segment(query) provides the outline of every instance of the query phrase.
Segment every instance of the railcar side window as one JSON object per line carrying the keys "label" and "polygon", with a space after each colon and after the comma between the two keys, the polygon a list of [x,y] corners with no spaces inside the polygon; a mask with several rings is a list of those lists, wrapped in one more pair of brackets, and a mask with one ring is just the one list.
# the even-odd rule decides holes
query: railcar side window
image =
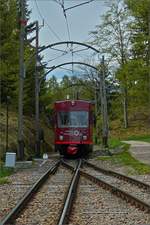
{"label": "railcar side window", "polygon": [[58,127],[62,128],[63,127],[88,127],[89,121],[89,113],[86,111],[74,111],[70,112],[59,112],[58,115]]}

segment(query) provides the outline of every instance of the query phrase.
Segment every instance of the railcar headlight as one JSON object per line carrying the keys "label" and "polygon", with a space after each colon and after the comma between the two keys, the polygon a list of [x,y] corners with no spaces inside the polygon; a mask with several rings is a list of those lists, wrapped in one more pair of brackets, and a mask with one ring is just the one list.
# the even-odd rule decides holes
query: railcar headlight
{"label": "railcar headlight", "polygon": [[87,140],[87,136],[85,134],[83,137],[83,140]]}
{"label": "railcar headlight", "polygon": [[61,134],[59,137],[59,140],[61,140],[61,142],[64,138]]}

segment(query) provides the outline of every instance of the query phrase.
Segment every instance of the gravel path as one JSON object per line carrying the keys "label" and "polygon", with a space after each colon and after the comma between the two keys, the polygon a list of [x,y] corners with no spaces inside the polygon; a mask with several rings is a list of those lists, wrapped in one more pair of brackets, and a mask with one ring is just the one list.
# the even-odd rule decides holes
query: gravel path
{"label": "gravel path", "polygon": [[150,215],[135,208],[121,199],[110,193],[110,192],[103,189],[84,178],[80,178],[79,186],[76,199],[73,208],[69,223],[69,225],[88,225],[86,224],[95,225],[123,225],[127,224],[130,225],[134,225],[141,224],[141,225],[150,223]]}

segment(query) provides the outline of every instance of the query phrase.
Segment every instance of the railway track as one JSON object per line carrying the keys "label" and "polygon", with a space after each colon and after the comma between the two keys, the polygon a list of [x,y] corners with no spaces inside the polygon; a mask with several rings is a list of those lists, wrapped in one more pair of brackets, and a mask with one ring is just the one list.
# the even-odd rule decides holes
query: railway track
{"label": "railway track", "polygon": [[[88,219],[89,224],[118,224],[150,224],[150,204],[145,200],[147,199],[142,200],[129,193],[131,192],[130,186],[133,185],[141,190],[146,191],[147,197],[150,196],[149,190],[150,186],[137,180],[132,179],[120,174],[118,174],[112,171],[108,171],[91,164],[84,160],[84,164],[82,169],[80,171],[79,189],[78,192],[76,202],[68,223],[70,225],[85,224]],[[108,176],[105,180],[104,174],[109,174],[109,180],[110,178],[110,174],[114,178],[119,177],[119,180],[130,184],[129,188],[130,192],[124,190],[117,187],[116,181],[108,182]],[[63,161],[63,165],[72,170],[73,170],[73,166]],[[98,173],[103,172],[103,177]],[[94,172],[90,170],[94,167]],[[96,183],[93,188],[93,182]],[[87,184],[87,180],[90,182]],[[92,193],[94,189],[94,194]],[[80,177],[84,177],[84,179]],[[88,189],[88,191],[85,190]]]}
{"label": "railway track", "polygon": [[[119,173],[113,171],[98,167],[86,161],[84,161],[84,166],[85,164],[84,171],[92,175],[94,174],[95,177],[100,179],[106,182],[114,187],[114,191],[118,189],[120,189],[124,192],[128,193],[132,195],[131,198],[134,197],[135,199],[135,204],[141,208],[142,208],[147,211],[150,212],[150,185],[135,179]],[[132,201],[134,204],[133,200]],[[137,203],[136,201],[137,199]]]}
{"label": "railway track", "polygon": [[18,203],[16,206],[0,223],[2,225],[6,224],[9,225],[15,224],[16,225],[20,225],[29,224],[27,225],[38,224],[64,224],[66,220],[66,212],[69,214],[73,200],[72,195],[75,191],[78,182],[79,176],[79,169],[81,165],[81,161],[79,161],[77,167],[73,172],[61,166],[61,160],[59,160],[39,179],[25,195]]}
{"label": "railway track", "polygon": [[[42,213],[42,208],[46,207],[44,206],[47,197],[46,194],[48,190],[49,185],[48,185],[50,178],[54,177],[49,175],[55,174],[58,169],[60,165],[60,160],[57,160],[52,167],[48,169],[32,187],[23,197],[18,203],[10,212],[0,223],[2,225],[4,224],[38,224],[38,222],[36,223],[37,219],[40,221],[39,219],[40,213],[39,214],[39,209],[40,209]],[[55,185],[54,186],[55,181],[53,179],[52,181],[52,187],[56,192]],[[50,188],[51,195],[51,199],[54,198],[54,192],[51,192],[52,191]],[[63,177],[62,174],[58,177],[59,180],[60,176]],[[58,181],[56,181],[57,183],[58,185]],[[37,215],[34,214],[38,213],[37,214]]]}
{"label": "railway track", "polygon": [[36,162],[30,167],[17,168],[17,170],[12,175],[7,178],[8,180],[8,184],[6,184],[0,185],[0,222],[4,216],[11,211],[25,194],[37,181],[53,164],[56,160],[48,159],[50,160],[39,160]]}
{"label": "railway track", "polygon": [[[136,180],[127,177],[109,170],[105,170],[94,165],[84,160],[78,160],[78,163],[68,161],[60,160],[55,163],[55,165],[47,171],[17,205],[0,224],[2,225],[7,224],[11,225],[12,224],[21,225],[26,224],[30,225],[34,224],[38,225],[63,225],[70,224],[68,225],[89,224],[97,225],[104,224],[116,225],[131,224],[150,224],[150,203],[144,199],[137,198],[137,196],[132,195],[122,188],[126,183],[131,184],[127,187],[131,190],[133,185],[140,190],[145,190],[147,198],[149,194],[150,186]],[[52,176],[49,174],[55,174]]]}

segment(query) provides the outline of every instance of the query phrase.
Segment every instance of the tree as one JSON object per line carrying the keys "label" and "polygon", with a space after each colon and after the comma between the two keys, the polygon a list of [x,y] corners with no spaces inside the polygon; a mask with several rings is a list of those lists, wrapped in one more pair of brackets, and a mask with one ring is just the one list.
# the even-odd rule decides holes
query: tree
{"label": "tree", "polygon": [[8,94],[11,98],[11,103],[12,101],[14,105],[16,105],[17,97],[17,93],[16,91],[18,79],[18,73],[19,69],[18,65],[19,57],[19,43],[18,41],[19,35],[17,27],[17,13],[16,2],[15,0],[9,1],[4,1],[0,0],[0,13],[1,17],[0,22],[0,52],[1,50],[0,59],[1,66],[0,79],[1,103],[5,102],[5,98]]}
{"label": "tree", "polygon": [[148,95],[149,97],[149,109],[150,107],[150,0],[142,0],[138,1],[134,0],[125,0],[126,3],[131,13],[131,14],[134,18],[134,23],[131,24],[132,30],[133,30],[132,35],[132,46],[133,46],[132,50],[134,57],[135,58],[141,61],[142,60],[143,60],[143,64],[147,72],[145,75],[145,85],[144,90],[146,87],[147,92],[146,96]]}
{"label": "tree", "polygon": [[[4,1],[0,0],[0,13],[1,17],[0,22],[0,30],[1,28],[0,37],[0,51],[1,49],[0,60],[1,66],[0,81],[1,103],[5,103],[7,95],[11,97],[11,105],[16,108],[18,106],[17,101],[18,103],[18,93],[19,61],[19,50],[20,44],[19,40],[20,26],[20,0],[8,0]],[[35,103],[35,57],[30,58],[35,52],[35,48],[33,44],[33,46],[29,43],[26,38],[24,42],[25,46],[25,52],[24,56],[26,75],[24,85],[24,113],[32,114],[34,113]],[[29,20],[30,11],[28,10],[28,6],[25,0],[25,10],[27,21]],[[44,94],[45,81],[44,78],[41,84],[41,91],[40,95]],[[39,73],[39,79],[41,79],[44,73],[44,68]],[[27,31],[31,33],[31,29],[33,32],[33,24],[30,30],[25,29],[27,33]],[[40,60],[43,58],[41,56]]]}
{"label": "tree", "polygon": [[[130,51],[131,45],[130,41],[131,33],[129,26],[130,19],[128,11],[125,7],[122,1],[114,1],[116,2],[109,6],[111,7],[103,17],[103,22],[99,25],[96,26],[96,30],[91,32],[93,35],[94,40],[91,44],[98,46],[101,54],[107,54],[108,57],[111,62],[116,63],[116,67],[117,65],[122,67],[125,63],[126,64],[130,57]],[[127,79],[127,74],[124,74],[124,76],[122,79],[120,83],[122,87],[123,93],[123,97],[124,119],[124,125],[126,129],[128,125],[128,102],[127,83],[126,85]]]}

